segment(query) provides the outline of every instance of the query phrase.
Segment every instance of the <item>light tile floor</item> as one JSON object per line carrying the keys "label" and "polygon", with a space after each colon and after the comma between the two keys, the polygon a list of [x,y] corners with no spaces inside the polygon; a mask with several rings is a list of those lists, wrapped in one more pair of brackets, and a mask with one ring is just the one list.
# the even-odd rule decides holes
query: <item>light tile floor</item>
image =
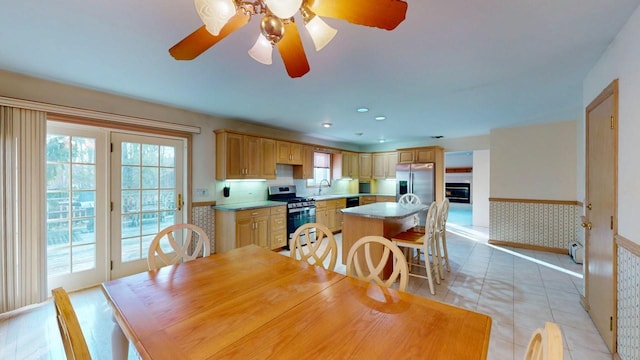
{"label": "light tile floor", "polygon": [[[583,291],[582,266],[574,263],[567,255],[520,249],[496,247],[488,244],[488,229],[449,225],[447,241],[451,268],[440,285],[436,285],[436,295],[430,295],[426,279],[410,277],[407,291],[416,294],[487,314],[492,317],[492,330],[489,349],[489,359],[501,360],[522,359],[531,334],[537,327],[543,327],[546,320],[558,323],[563,333],[564,359],[574,360],[611,359],[611,355],[588,315],[580,304],[580,295]],[[344,274],[345,266],[338,263],[335,270]],[[336,240],[341,244],[341,236],[337,233]],[[282,255],[289,255],[284,250]]]}

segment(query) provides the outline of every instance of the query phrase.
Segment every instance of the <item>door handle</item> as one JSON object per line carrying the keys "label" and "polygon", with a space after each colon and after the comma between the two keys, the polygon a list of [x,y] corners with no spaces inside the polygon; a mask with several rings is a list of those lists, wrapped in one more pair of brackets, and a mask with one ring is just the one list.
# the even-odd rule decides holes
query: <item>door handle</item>
{"label": "door handle", "polygon": [[177,201],[177,210],[180,211],[182,210],[182,194],[178,194]]}
{"label": "door handle", "polygon": [[590,202],[587,206],[588,211],[589,210],[592,210],[592,205]]}
{"label": "door handle", "polygon": [[582,224],[581,222],[581,227],[585,228],[589,230],[593,229],[592,228],[592,223],[590,222],[586,222],[588,223],[583,222]]}

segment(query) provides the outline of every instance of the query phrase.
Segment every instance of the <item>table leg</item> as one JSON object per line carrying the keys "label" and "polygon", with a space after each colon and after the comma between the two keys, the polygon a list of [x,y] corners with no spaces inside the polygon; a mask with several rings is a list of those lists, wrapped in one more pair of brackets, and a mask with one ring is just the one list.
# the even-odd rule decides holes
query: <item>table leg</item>
{"label": "table leg", "polygon": [[128,352],[129,344],[128,340],[122,331],[119,325],[113,316],[111,320],[115,323],[112,332],[112,358],[115,360],[124,360],[128,359]]}

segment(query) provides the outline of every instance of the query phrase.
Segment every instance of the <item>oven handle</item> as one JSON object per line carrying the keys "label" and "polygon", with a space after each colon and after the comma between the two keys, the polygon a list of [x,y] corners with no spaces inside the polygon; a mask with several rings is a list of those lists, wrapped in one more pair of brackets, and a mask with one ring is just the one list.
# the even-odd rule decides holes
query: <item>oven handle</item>
{"label": "oven handle", "polygon": [[308,206],[310,207],[305,207],[299,208],[289,209],[288,213],[297,213],[312,210],[310,209],[315,209],[315,206]]}

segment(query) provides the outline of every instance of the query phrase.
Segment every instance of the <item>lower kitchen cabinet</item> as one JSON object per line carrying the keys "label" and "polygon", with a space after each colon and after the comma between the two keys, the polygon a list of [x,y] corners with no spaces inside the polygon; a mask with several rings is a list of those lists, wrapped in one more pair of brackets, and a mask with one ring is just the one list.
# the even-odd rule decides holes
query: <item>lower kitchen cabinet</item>
{"label": "lower kitchen cabinet", "polygon": [[342,209],[346,208],[346,199],[342,198],[341,199],[337,199],[316,201],[316,222],[324,225],[333,232],[337,232],[342,230]]}
{"label": "lower kitchen cabinet", "polygon": [[215,229],[215,252],[223,252],[248,245],[253,244],[269,249],[274,249],[286,245],[286,205],[281,206],[260,208],[234,211],[221,210],[215,209],[216,224]]}

